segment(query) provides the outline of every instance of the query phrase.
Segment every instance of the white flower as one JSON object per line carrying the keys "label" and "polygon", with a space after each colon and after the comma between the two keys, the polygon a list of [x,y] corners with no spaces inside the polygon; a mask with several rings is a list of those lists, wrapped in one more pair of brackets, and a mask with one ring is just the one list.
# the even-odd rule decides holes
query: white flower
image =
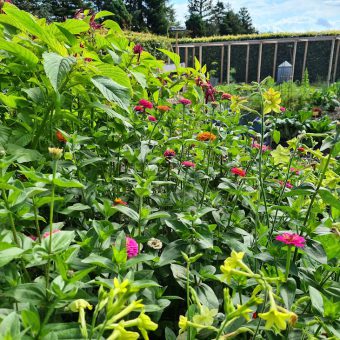
{"label": "white flower", "polygon": [[161,241],[160,240],[155,238],[151,238],[147,243],[149,247],[153,248],[154,249],[161,249],[163,245]]}

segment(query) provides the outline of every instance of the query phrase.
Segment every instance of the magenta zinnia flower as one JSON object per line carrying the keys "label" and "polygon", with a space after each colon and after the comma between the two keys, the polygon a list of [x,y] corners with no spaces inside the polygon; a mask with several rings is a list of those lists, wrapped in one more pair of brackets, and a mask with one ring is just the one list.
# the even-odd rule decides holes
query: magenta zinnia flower
{"label": "magenta zinnia flower", "polygon": [[149,115],[148,118],[149,121],[152,122],[156,122],[157,120],[157,118],[151,115]]}
{"label": "magenta zinnia flower", "polygon": [[134,54],[141,54],[143,50],[143,48],[140,44],[136,44],[133,49]]}
{"label": "magenta zinnia flower", "polygon": [[287,232],[280,235],[276,236],[276,240],[284,243],[289,246],[293,246],[297,247],[302,248],[305,246],[305,242],[306,242],[305,238],[297,234]]}
{"label": "magenta zinnia flower", "polygon": [[129,259],[138,255],[138,244],[133,238],[127,237],[126,238],[126,250],[128,259]]}
{"label": "magenta zinnia flower", "polygon": [[168,149],[163,153],[165,154],[163,154],[165,158],[169,158],[169,159],[174,157],[176,156],[176,152],[172,149]]}
{"label": "magenta zinnia flower", "polygon": [[286,110],[286,108],[282,106],[281,105],[280,110],[281,112],[285,112]]}
{"label": "magenta zinnia flower", "polygon": [[141,99],[139,102],[139,105],[143,106],[145,108],[149,108],[149,109],[153,108],[153,104],[149,101],[145,99]]}
{"label": "magenta zinnia flower", "polygon": [[179,100],[179,104],[180,103],[184,105],[190,105],[192,103],[191,100],[184,98],[183,98]]}
{"label": "magenta zinnia flower", "polygon": [[232,96],[231,94],[227,93],[223,93],[221,97],[222,100],[230,100]]}
{"label": "magenta zinnia flower", "polygon": [[190,161],[183,161],[182,164],[183,166],[189,168],[190,167],[194,168],[195,167],[195,163],[194,163]]}

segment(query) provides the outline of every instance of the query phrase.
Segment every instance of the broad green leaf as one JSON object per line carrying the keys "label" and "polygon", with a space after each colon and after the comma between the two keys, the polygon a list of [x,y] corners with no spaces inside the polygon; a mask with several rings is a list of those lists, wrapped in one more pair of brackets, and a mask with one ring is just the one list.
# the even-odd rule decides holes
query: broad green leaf
{"label": "broad green leaf", "polygon": [[96,12],[95,19],[99,19],[103,17],[112,16],[113,16],[115,15],[111,12],[106,10],[102,10],[104,11],[101,11],[97,13]]}
{"label": "broad green leaf", "polygon": [[35,305],[38,305],[45,304],[46,300],[46,295],[45,297],[46,292],[45,287],[42,283],[24,283],[26,284],[21,284],[11,290],[7,295],[11,296],[19,302],[25,301],[27,303],[31,303]]}
{"label": "broad green leaf", "polygon": [[130,102],[130,96],[128,88],[118,84],[110,78],[102,76],[96,76],[91,79],[92,82],[99,90],[106,99],[117,104],[120,107],[127,111],[128,111],[128,107]]}
{"label": "broad green leaf", "polygon": [[157,49],[160,51],[170,58],[170,60],[177,66],[175,67],[179,67],[180,65],[180,56],[177,54],[173,52],[163,49]]}
{"label": "broad green leaf", "polygon": [[304,248],[305,253],[312,258],[320,263],[327,264],[327,256],[324,249],[323,248],[322,244],[314,240],[310,239],[306,241],[308,242]]}
{"label": "broad green leaf", "polygon": [[273,134],[272,136],[274,141],[277,145],[280,141],[280,135],[281,137],[280,131],[276,130],[275,131],[274,129]]}
{"label": "broad green leaf", "polygon": [[62,178],[55,178],[54,180],[54,184],[57,186],[61,187],[74,188],[83,188],[84,186],[80,182],[73,180],[69,180]]}
{"label": "broad green leaf", "polygon": [[98,102],[96,102],[92,104],[92,106],[100,109],[107,113],[107,114],[110,118],[114,118],[119,120],[123,123],[125,127],[130,128],[132,128],[132,126],[129,119],[116,112],[108,106],[100,103]]}
{"label": "broad green leaf", "polygon": [[28,49],[22,46],[17,43],[0,38],[0,50],[6,51],[13,55],[15,55],[20,60],[32,66],[36,65],[39,61],[38,57],[32,52]]}
{"label": "broad green leaf", "polygon": [[202,305],[209,307],[211,309],[218,309],[219,307],[219,303],[217,298],[216,295],[211,287],[204,283],[199,284],[195,289]]}
{"label": "broad green leaf", "polygon": [[276,149],[271,152],[271,155],[274,162],[274,165],[282,164],[286,164],[289,162],[290,158],[290,152],[288,148],[284,148],[283,146],[279,145],[278,145]]}
{"label": "broad green leaf", "polygon": [[14,246],[9,243],[0,242],[0,267],[2,267],[10,262],[14,259],[20,258],[22,253],[24,252],[24,250],[20,248]]}
{"label": "broad green leaf", "polygon": [[149,220],[161,218],[166,218],[170,217],[170,214],[164,211],[160,211],[152,213],[147,217],[147,220]]}
{"label": "broad green leaf", "polygon": [[320,292],[315,288],[311,286],[309,286],[309,293],[311,300],[312,306],[319,312],[322,317],[324,313],[324,309],[323,298]]}
{"label": "broad green leaf", "polygon": [[294,279],[293,278],[289,278],[281,287],[280,292],[280,294],[284,302],[285,306],[289,311],[294,301],[295,296],[296,292],[296,283]]}
{"label": "broad green leaf", "polygon": [[32,309],[29,310],[29,309],[22,310],[21,315],[22,321],[25,328],[30,328],[30,331],[36,334],[39,332],[40,328],[40,316],[37,310],[32,308]]}
{"label": "broad green leaf", "polygon": [[14,311],[9,314],[3,318],[1,323],[0,326],[0,335],[1,339],[8,340],[21,339],[20,330],[20,320],[18,314]]}
{"label": "broad green leaf", "polygon": [[68,207],[61,211],[59,212],[62,214],[68,215],[72,213],[72,212],[79,211],[84,211],[90,209],[90,206],[79,203],[77,203],[73,205]]}
{"label": "broad green leaf", "polygon": [[136,222],[139,222],[139,214],[130,208],[126,206],[121,205],[117,205],[113,208],[116,210],[117,210],[130,218]]}
{"label": "broad green leaf", "polygon": [[[73,231],[60,231],[52,234],[52,253],[54,253],[55,254],[66,250],[74,240],[75,236],[75,232]],[[43,238],[42,242],[42,246],[48,251],[49,247],[49,242],[50,236]]]}
{"label": "broad green leaf", "polygon": [[329,205],[336,208],[338,210],[340,210],[340,202],[339,198],[336,198],[329,190],[324,188],[320,188],[318,192],[323,201],[328,205]]}
{"label": "broad green leaf", "polygon": [[52,52],[51,53],[45,52],[43,55],[43,63],[45,72],[51,83],[55,91],[58,92],[60,88],[64,83],[68,74],[71,70],[73,65],[76,64],[76,58],[72,57],[64,57]]}
{"label": "broad green leaf", "polygon": [[78,34],[85,32],[87,32],[90,28],[89,24],[82,20],[74,19],[67,19],[66,21],[62,23],[58,23],[57,25],[62,27],[64,28],[71,33],[75,35]]}

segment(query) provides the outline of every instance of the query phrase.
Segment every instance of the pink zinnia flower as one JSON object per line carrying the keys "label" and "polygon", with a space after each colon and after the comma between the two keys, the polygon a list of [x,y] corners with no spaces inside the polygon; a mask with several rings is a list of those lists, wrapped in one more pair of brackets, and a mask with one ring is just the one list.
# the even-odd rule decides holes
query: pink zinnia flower
{"label": "pink zinnia flower", "polygon": [[128,259],[132,258],[138,255],[138,244],[133,238],[127,237],[126,238],[126,250]]}
{"label": "pink zinnia flower", "polygon": [[157,118],[151,115],[149,115],[148,118],[149,121],[152,122],[156,122],[157,120]]}
{"label": "pink zinnia flower", "polygon": [[145,108],[149,108],[149,109],[153,108],[153,104],[149,101],[145,99],[141,99],[139,102],[139,105],[143,106]]}
{"label": "pink zinnia flower", "polygon": [[138,105],[134,107],[134,110],[138,112],[144,112],[144,107],[139,105]]}
{"label": "pink zinnia flower", "polygon": [[306,242],[305,238],[297,234],[287,232],[280,235],[276,236],[276,240],[284,243],[287,245],[302,248],[305,246],[305,242]]}
{"label": "pink zinnia flower", "polygon": [[280,110],[281,112],[285,112],[286,110],[286,108],[282,106],[281,105]]}
{"label": "pink zinnia flower", "polygon": [[134,54],[141,54],[143,50],[143,48],[140,44],[136,44],[133,49]]}
{"label": "pink zinnia flower", "polygon": [[163,153],[165,154],[163,154],[165,158],[172,158],[176,156],[176,152],[172,149],[168,149]]}
{"label": "pink zinnia flower", "polygon": [[91,62],[94,60],[91,58],[87,57],[83,59],[85,60],[83,61],[87,62]]}
{"label": "pink zinnia flower", "polygon": [[[261,145],[255,141],[253,139],[252,146],[252,147],[256,149],[260,149],[261,147]],[[265,152],[271,149],[270,147],[264,144],[262,146],[262,152]]]}
{"label": "pink zinnia flower", "polygon": [[[291,189],[293,188],[293,186],[290,181],[287,181],[285,187]],[[283,186],[284,185],[284,181],[280,180],[279,181],[280,185]]]}
{"label": "pink zinnia flower", "polygon": [[183,98],[179,100],[179,104],[180,103],[184,105],[190,105],[192,103],[191,100],[184,98]]}
{"label": "pink zinnia flower", "polygon": [[245,177],[246,175],[246,171],[241,169],[242,168],[233,168],[232,167],[231,172],[234,174],[238,176]]}
{"label": "pink zinnia flower", "polygon": [[34,241],[38,240],[37,239],[37,237],[33,235],[29,235],[28,237],[32,239]]}
{"label": "pink zinnia flower", "polygon": [[190,161],[183,161],[182,164],[183,166],[189,168],[190,167],[194,168],[195,167],[195,163],[194,163]]}
{"label": "pink zinnia flower", "polygon": [[291,166],[290,171],[297,175],[301,174],[300,173],[300,170],[293,167],[292,168]]}
{"label": "pink zinnia flower", "polygon": [[222,100],[230,100],[232,96],[231,94],[227,93],[223,93],[221,97]]}
{"label": "pink zinnia flower", "polygon": [[[50,236],[50,232],[45,232],[42,237],[45,238],[49,237]],[[52,231],[52,234],[58,233],[61,231],[58,229],[56,229]]]}

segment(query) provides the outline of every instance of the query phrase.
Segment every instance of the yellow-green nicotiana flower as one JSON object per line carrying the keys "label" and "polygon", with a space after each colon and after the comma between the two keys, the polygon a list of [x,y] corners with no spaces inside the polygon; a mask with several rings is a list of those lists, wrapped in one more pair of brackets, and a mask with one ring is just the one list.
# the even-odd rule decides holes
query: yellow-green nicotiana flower
{"label": "yellow-green nicotiana flower", "polygon": [[281,98],[280,97],[280,93],[272,88],[269,89],[269,90],[264,93],[263,92],[264,104],[264,114],[271,112],[271,111],[276,112],[281,112],[280,109]]}
{"label": "yellow-green nicotiana flower", "polygon": [[244,306],[238,304],[237,307],[236,312],[240,311],[239,312],[239,316],[240,315],[244,317],[246,321],[249,321],[250,319],[250,315],[248,314],[254,312],[249,308],[244,308]]}
{"label": "yellow-green nicotiana flower", "polygon": [[127,292],[130,284],[130,283],[126,278],[121,284],[119,281],[116,277],[113,280],[114,287],[115,293],[116,294],[123,294]]}
{"label": "yellow-green nicotiana flower", "polygon": [[148,334],[147,331],[149,330],[153,331],[157,329],[158,327],[158,325],[151,320],[150,317],[143,313],[141,313],[138,318],[138,322],[137,326],[140,331],[142,335],[145,340],[149,340]]}
{"label": "yellow-green nicotiana flower", "polygon": [[230,107],[232,111],[232,112],[239,113],[242,107],[247,101],[245,98],[239,96],[233,95],[231,98],[231,103]]}
{"label": "yellow-green nicotiana flower", "polygon": [[213,324],[214,318],[218,312],[218,310],[216,309],[209,309],[208,307],[204,306],[202,306],[202,309],[200,314],[193,317],[193,322],[204,326],[210,326]]}
{"label": "yellow-green nicotiana flower", "polygon": [[92,310],[93,306],[89,304],[86,300],[82,299],[78,299],[70,303],[66,308],[66,309],[71,311],[74,312],[79,312],[80,309],[87,309]]}
{"label": "yellow-green nicotiana flower", "polygon": [[224,279],[228,282],[230,282],[232,275],[233,275],[232,270],[237,269],[235,268],[239,267],[244,255],[244,252],[240,252],[238,253],[233,250],[232,249],[231,256],[225,260],[223,265],[220,268],[223,274]]}
{"label": "yellow-green nicotiana flower", "polygon": [[291,316],[289,312],[280,312],[275,308],[271,308],[268,312],[264,313],[259,313],[258,316],[264,320],[266,321],[265,328],[265,329],[269,330],[270,329],[274,326],[281,330],[285,330],[287,325],[286,322]]}
{"label": "yellow-green nicotiana flower", "polygon": [[123,322],[122,322],[120,323],[119,323],[113,332],[107,340],[136,340],[139,338],[139,334],[136,332],[128,331],[122,326]]}
{"label": "yellow-green nicotiana flower", "polygon": [[187,317],[181,315],[179,321],[178,325],[179,325],[180,330],[179,332],[180,334],[184,332],[187,329],[188,325],[188,321]]}
{"label": "yellow-green nicotiana flower", "polygon": [[288,164],[290,159],[290,150],[280,145],[278,145],[276,149],[271,152],[271,155],[274,162],[274,165],[283,164]]}

